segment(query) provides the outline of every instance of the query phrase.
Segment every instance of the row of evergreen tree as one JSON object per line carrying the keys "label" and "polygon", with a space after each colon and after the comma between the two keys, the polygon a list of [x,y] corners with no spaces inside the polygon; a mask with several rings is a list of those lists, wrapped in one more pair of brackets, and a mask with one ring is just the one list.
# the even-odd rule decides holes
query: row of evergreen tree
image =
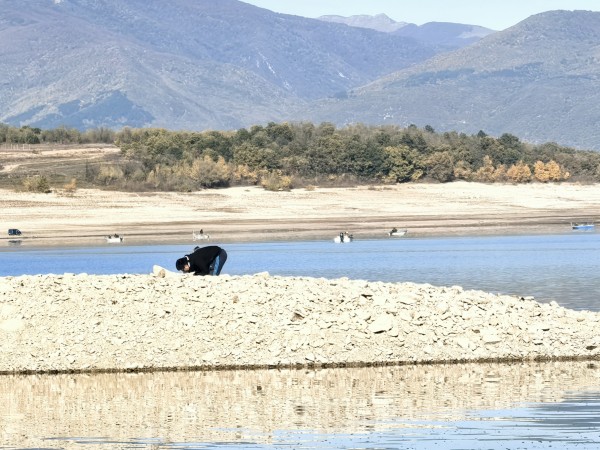
{"label": "row of evergreen tree", "polygon": [[55,143],[66,144],[113,143],[121,148],[123,159],[85,175],[99,183],[121,187],[173,190],[190,190],[239,184],[260,184],[271,189],[285,189],[313,184],[390,183],[430,180],[445,182],[461,179],[470,181],[499,182],[560,181],[568,179],[589,182],[600,182],[600,153],[573,149],[553,143],[535,144],[526,143],[510,133],[495,138],[481,131],[475,135],[453,132],[437,133],[433,128],[355,125],[337,128],[332,123],[269,123],[235,131],[171,131],[157,128],[123,129],[119,131],[96,129],[83,132],[64,128],[45,130],[28,127],[16,128],[0,124],[0,143]]}

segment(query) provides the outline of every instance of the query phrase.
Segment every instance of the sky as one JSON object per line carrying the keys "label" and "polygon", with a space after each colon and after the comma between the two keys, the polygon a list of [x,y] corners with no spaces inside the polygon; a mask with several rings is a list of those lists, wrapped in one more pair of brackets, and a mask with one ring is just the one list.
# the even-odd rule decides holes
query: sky
{"label": "sky", "polygon": [[324,15],[340,15],[340,16],[385,14],[395,21],[413,23],[419,25],[429,22],[447,22],[477,25],[499,31],[510,27],[534,14],[551,10],[579,10],[600,11],[600,0],[240,0],[274,12],[314,18]]}

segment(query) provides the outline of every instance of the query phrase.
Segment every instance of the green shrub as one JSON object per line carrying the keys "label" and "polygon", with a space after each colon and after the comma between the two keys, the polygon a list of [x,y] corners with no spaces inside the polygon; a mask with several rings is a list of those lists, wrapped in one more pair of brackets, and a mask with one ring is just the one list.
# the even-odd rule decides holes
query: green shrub
{"label": "green shrub", "polygon": [[23,180],[23,185],[26,191],[30,192],[45,193],[50,193],[51,191],[49,183],[45,176],[35,176],[33,177],[28,177]]}

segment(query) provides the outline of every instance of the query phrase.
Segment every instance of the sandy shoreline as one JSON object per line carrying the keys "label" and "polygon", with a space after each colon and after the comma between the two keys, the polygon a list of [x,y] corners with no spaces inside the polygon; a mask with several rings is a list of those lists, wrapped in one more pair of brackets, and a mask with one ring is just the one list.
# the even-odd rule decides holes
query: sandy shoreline
{"label": "sandy shoreline", "polygon": [[444,184],[412,184],[342,188],[295,189],[289,192],[271,192],[258,187],[238,187],[189,193],[133,193],[80,189],[71,196],[61,192],[38,194],[2,190],[0,200],[4,228],[2,240],[5,245],[10,244],[6,229],[19,228],[23,233],[22,242],[38,245],[84,245],[103,244],[105,235],[116,233],[124,235],[126,244],[187,243],[192,242],[192,231],[202,229],[211,235],[211,242],[267,241],[313,239],[331,239],[342,230],[352,232],[356,239],[386,238],[386,232],[393,227],[407,228],[411,237],[426,236],[540,233],[570,232],[570,221],[596,220],[600,205],[600,190],[597,185],[581,185],[573,183],[508,185],[456,182]]}

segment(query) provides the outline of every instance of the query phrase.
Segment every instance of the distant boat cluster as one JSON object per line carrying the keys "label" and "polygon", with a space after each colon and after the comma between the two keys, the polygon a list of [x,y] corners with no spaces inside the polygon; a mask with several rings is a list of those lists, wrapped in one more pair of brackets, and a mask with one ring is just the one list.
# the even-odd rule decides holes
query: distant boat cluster
{"label": "distant boat cluster", "polygon": [[[349,243],[354,241],[354,235],[347,232],[341,232],[333,239],[335,243]],[[398,229],[395,227],[390,231],[386,233],[389,237],[403,237],[408,233],[408,229]]]}
{"label": "distant boat cluster", "polygon": [[[570,224],[572,231],[595,231],[595,224],[593,220],[587,220],[585,221],[571,222]],[[16,228],[8,229],[9,244],[11,245],[20,244],[24,235],[22,231]],[[355,239],[354,234],[344,231],[335,236],[332,240],[336,243],[352,243]],[[121,234],[115,233],[113,234],[105,235],[104,240],[109,244],[119,244],[124,242],[125,236]],[[193,230],[192,233],[192,240],[195,241],[208,240],[212,237],[201,228],[199,231]],[[395,227],[385,233],[390,237],[403,237],[408,234],[408,230]]]}

